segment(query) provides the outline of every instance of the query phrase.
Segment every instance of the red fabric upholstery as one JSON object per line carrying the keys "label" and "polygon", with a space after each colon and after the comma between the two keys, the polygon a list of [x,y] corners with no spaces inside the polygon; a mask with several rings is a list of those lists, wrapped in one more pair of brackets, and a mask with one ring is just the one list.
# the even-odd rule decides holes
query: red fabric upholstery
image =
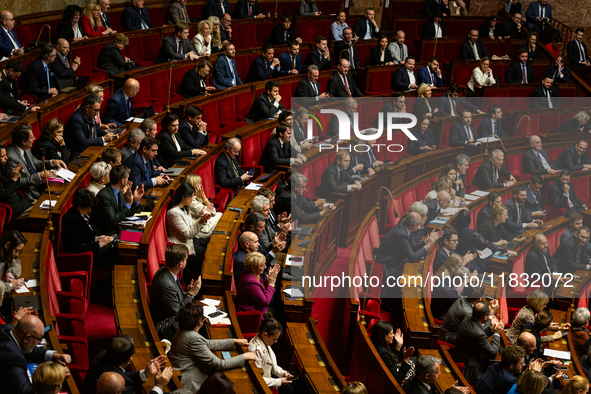
{"label": "red fabric upholstery", "polygon": [[10,222],[12,215],[12,209],[10,205],[6,204],[0,203],[0,233],[4,232],[3,231],[4,226],[9,224],[8,223]]}
{"label": "red fabric upholstery", "polygon": [[[167,246],[168,240],[166,226],[166,214],[162,214],[155,218],[156,222],[150,235],[148,256],[147,263],[146,281],[149,286],[151,284],[153,277],[156,272],[165,261],[165,253]],[[163,208],[163,212],[165,213],[169,202],[167,202]]]}
{"label": "red fabric upholstery", "polygon": [[[388,231],[392,228],[397,225],[401,217],[404,212],[401,199],[400,197],[397,197],[388,203],[388,216],[387,220],[386,229]],[[396,217],[394,209],[395,207],[398,214],[398,217]]]}
{"label": "red fabric upholstery", "polygon": [[411,188],[402,193],[401,198],[402,203],[403,207],[403,212],[407,212],[406,211],[410,206],[410,205],[418,200],[416,196],[415,189],[414,187]]}
{"label": "red fabric upholstery", "polygon": [[258,334],[261,320],[261,311],[245,311],[243,312],[236,312],[237,317],[239,326],[243,336],[248,339],[252,338]]}
{"label": "red fabric upholstery", "polygon": [[[521,274],[525,272],[525,258],[530,248],[520,254],[514,262],[513,268],[512,272],[516,274],[520,277]],[[511,289],[510,294],[511,297],[526,297],[531,291],[531,289],[522,286],[519,280],[518,284]]]}

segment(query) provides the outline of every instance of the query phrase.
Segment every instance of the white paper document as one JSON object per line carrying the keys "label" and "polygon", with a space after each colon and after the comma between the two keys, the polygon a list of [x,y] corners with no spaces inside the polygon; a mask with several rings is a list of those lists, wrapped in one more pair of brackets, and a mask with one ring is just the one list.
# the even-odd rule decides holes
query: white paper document
{"label": "white paper document", "polygon": [[[303,256],[293,256],[289,254],[288,254],[285,261],[285,265],[288,266],[297,266],[301,267],[303,266],[304,258]],[[291,259],[296,259],[295,261]]]}
{"label": "white paper document", "polygon": [[202,303],[208,306],[212,306],[216,307],[219,306],[221,301],[219,300],[217,300],[205,298],[206,299],[199,301]]}
{"label": "white paper document", "polygon": [[249,185],[245,187],[245,190],[251,190],[258,191],[263,185],[264,184],[250,183]]}
{"label": "white paper document", "polygon": [[26,287],[28,286],[22,285],[20,288],[15,290],[16,293],[27,293],[31,291]]}
{"label": "white paper document", "polygon": [[137,118],[131,117],[127,119],[126,122],[132,121],[134,123],[142,123],[144,119],[142,118]]}
{"label": "white paper document", "polygon": [[39,285],[37,279],[29,279],[31,280],[26,280],[26,285],[30,288],[38,287]]}
{"label": "white paper document", "polygon": [[487,196],[490,192],[480,190],[476,190],[471,193],[473,195],[481,197]]}
{"label": "white paper document", "polygon": [[466,194],[464,197],[465,200],[472,201],[478,200],[481,197],[470,194]]}
{"label": "white paper document", "polygon": [[45,200],[41,203],[40,208],[41,209],[47,210],[49,209],[53,209],[55,206],[57,202],[57,200]]}
{"label": "white paper document", "polygon": [[457,214],[459,212],[460,208],[445,208],[447,209],[443,209],[439,212],[443,215],[449,216]]}
{"label": "white paper document", "polygon": [[66,169],[61,168],[59,169],[61,170],[57,171],[56,176],[57,176],[69,182],[70,182],[75,178],[76,174],[76,173]]}
{"label": "white paper document", "polygon": [[299,288],[288,288],[284,290],[283,291],[291,298],[302,298],[305,296]]}
{"label": "white paper document", "polygon": [[571,352],[569,351],[561,351],[545,348],[543,354],[544,356],[557,358],[565,360],[570,360],[571,358]]}
{"label": "white paper document", "polygon": [[493,253],[490,248],[485,248],[480,255],[481,260],[482,259],[485,259],[492,255]]}
{"label": "white paper document", "polygon": [[500,140],[498,138],[493,136],[488,136],[490,137],[485,137],[479,138],[475,141],[477,141],[481,143],[486,144],[487,142],[490,143],[495,142]]}

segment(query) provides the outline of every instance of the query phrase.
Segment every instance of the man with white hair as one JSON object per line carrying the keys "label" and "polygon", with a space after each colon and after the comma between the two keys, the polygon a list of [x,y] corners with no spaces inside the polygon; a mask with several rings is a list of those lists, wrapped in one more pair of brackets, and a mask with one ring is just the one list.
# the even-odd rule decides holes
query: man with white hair
{"label": "man with white hair", "polygon": [[440,191],[435,199],[432,199],[424,204],[428,207],[428,211],[426,223],[430,223],[432,221],[440,214],[441,210],[447,209],[451,201],[451,197],[449,193],[445,191]]}
{"label": "man with white hair", "polygon": [[140,128],[136,127],[131,130],[126,143],[122,146],[121,150],[122,156],[122,161],[124,161],[138,150],[140,145],[142,141],[146,136],[144,132]]}
{"label": "man with white hair", "polygon": [[589,339],[589,334],[585,327],[588,325],[591,318],[590,312],[588,308],[577,308],[573,313],[571,318],[572,328],[570,335],[577,355],[587,354],[587,350],[589,349],[589,343],[585,344]]}
{"label": "man with white hair", "polygon": [[543,175],[547,174],[556,175],[559,171],[557,165],[550,161],[547,151],[543,148],[541,138],[537,135],[533,135],[529,138],[529,142],[531,149],[526,150],[522,157],[522,165],[524,172],[533,175]]}
{"label": "man with white hair", "polygon": [[224,144],[224,152],[217,157],[214,168],[216,184],[225,188],[232,190],[235,196],[238,192],[238,188],[246,186],[247,182],[252,178],[253,174],[245,172],[239,165],[237,158],[241,150],[241,144],[239,138],[231,138]]}
{"label": "man with white hair", "polygon": [[332,209],[328,206],[324,207],[326,199],[319,199],[314,202],[304,197],[304,194],[308,181],[307,177],[300,173],[293,173],[289,180],[290,187],[285,189],[277,198],[275,208],[277,215],[285,212],[291,215],[291,220],[296,221],[301,224],[317,223],[323,217],[327,215]]}
{"label": "man with white hair", "polygon": [[[504,159],[504,153],[498,149],[494,149],[489,160],[486,160],[479,168],[476,173],[474,178],[471,183],[481,190],[487,190],[493,188],[500,188],[509,187],[515,184],[516,180],[513,176],[510,171],[503,167]],[[505,178],[509,180],[502,182],[500,178]]]}
{"label": "man with white hair", "polygon": [[[258,195],[253,198],[251,205],[251,212],[257,212],[262,214],[265,219],[265,227],[262,232],[261,237],[264,246],[268,251],[272,247],[277,233],[273,227],[269,219],[271,206],[269,199],[266,196]],[[287,235],[291,230],[297,226],[297,222],[289,221],[279,224],[279,231],[284,233]],[[290,241],[288,240],[288,246]]]}
{"label": "man with white hair", "polygon": [[0,11],[0,57],[5,57],[18,56],[24,54],[24,48],[20,43],[14,31],[15,21],[13,14],[7,10]]}

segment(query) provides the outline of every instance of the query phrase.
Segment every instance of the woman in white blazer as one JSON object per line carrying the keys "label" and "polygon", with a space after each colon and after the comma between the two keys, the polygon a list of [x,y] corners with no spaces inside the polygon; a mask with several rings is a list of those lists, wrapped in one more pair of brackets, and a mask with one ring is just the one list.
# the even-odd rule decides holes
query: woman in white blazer
{"label": "woman in white blazer", "polygon": [[194,174],[190,174],[185,177],[184,182],[190,184],[195,190],[194,198],[189,208],[189,212],[194,220],[200,220],[201,215],[205,207],[209,207],[211,218],[204,223],[200,231],[196,236],[201,239],[209,239],[222,216],[222,212],[217,212],[213,204],[209,200],[205,194],[202,183],[202,178],[198,175]]}
{"label": "woman in white blazer", "polygon": [[471,77],[467,84],[468,89],[469,87],[468,95],[473,97],[475,92],[475,87],[491,86],[495,84],[496,81],[490,68],[490,61],[488,57],[483,57],[480,61],[480,66],[474,69]]}
{"label": "woman in white blazer", "polygon": [[212,42],[211,29],[211,24],[206,20],[202,20],[198,25],[199,33],[192,39],[192,44],[195,49],[198,56],[207,56],[211,55],[211,46]]}

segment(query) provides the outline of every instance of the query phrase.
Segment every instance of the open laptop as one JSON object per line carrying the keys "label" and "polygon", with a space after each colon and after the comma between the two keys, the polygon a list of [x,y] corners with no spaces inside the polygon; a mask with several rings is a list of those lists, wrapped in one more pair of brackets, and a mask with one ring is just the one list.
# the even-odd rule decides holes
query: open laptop
{"label": "open laptop", "polygon": [[30,109],[34,106],[32,105],[20,115],[13,115],[8,117],[8,119],[2,120],[0,120],[0,124],[1,123],[15,124],[22,119],[32,111]]}
{"label": "open laptop", "polygon": [[141,118],[146,119],[155,116],[155,112],[153,108],[153,104],[152,104],[145,108],[145,109],[141,117]]}

